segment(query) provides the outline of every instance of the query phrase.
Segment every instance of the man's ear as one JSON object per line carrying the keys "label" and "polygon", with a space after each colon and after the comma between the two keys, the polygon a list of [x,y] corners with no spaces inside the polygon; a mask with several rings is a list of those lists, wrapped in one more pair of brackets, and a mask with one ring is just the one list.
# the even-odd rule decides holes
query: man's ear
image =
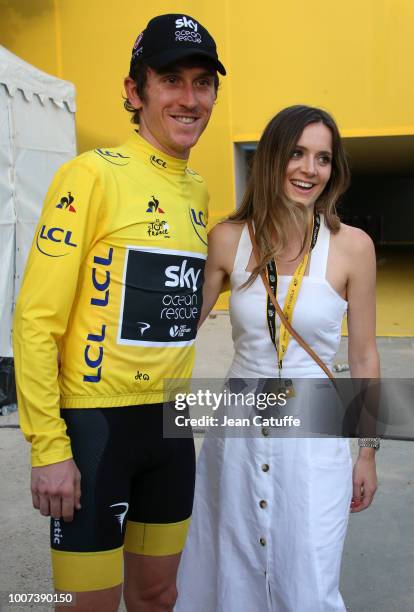
{"label": "man's ear", "polygon": [[124,86],[127,97],[132,107],[139,111],[143,107],[143,103],[139,95],[138,95],[135,81],[128,75],[124,80]]}

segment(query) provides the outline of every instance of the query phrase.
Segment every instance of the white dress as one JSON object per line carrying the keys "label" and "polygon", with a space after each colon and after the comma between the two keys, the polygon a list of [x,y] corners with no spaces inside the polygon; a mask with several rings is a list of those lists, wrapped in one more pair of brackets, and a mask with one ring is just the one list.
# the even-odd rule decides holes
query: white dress
{"label": "white dress", "polygon": [[[179,594],[175,612],[345,612],[345,607],[339,589],[340,565],[352,493],[352,465],[348,441],[341,438],[222,438],[212,434],[205,437],[198,463],[193,517],[179,570],[178,583]],[[260,277],[246,290],[236,290],[248,277],[247,266],[252,248],[246,225],[241,235],[231,279],[232,290],[230,309],[235,355],[228,377],[277,377],[276,352],[269,335],[266,316],[266,293]],[[331,367],[340,342],[341,325],[347,304],[326,281],[326,272],[330,235],[322,219],[319,235],[311,256],[309,275],[304,278],[293,316],[293,325],[327,365]],[[283,364],[284,377],[325,378],[325,374],[292,337]],[[290,277],[278,277],[278,301],[283,305]]]}

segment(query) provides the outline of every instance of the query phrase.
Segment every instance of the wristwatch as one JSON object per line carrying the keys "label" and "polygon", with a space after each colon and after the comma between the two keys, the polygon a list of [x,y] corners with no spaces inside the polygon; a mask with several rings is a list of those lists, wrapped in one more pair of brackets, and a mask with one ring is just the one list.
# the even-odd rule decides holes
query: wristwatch
{"label": "wristwatch", "polygon": [[380,446],[380,440],[379,436],[374,438],[359,438],[358,441],[358,446],[361,447],[365,447],[374,448],[375,450],[379,450]]}

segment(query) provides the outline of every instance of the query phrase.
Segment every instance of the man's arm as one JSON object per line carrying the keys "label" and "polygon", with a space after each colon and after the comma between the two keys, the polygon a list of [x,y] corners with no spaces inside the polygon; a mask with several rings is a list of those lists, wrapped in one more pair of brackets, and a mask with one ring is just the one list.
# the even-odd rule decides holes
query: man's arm
{"label": "man's arm", "polygon": [[33,504],[40,509],[46,511],[45,497],[49,497],[49,505],[53,510],[53,517],[58,511],[59,503],[56,497],[61,497],[60,510],[65,509],[65,515],[71,517],[67,507],[73,498],[72,507],[78,497],[79,473],[72,459],[70,440],[66,433],[66,424],[60,416],[60,398],[58,382],[58,346],[66,330],[77,288],[80,267],[96,237],[98,220],[102,213],[103,188],[94,170],[78,160],[73,160],[59,170],[49,189],[39,223],[35,234],[15,312],[13,337],[20,424],[26,439],[32,443],[32,464],[34,468],[32,478]]}

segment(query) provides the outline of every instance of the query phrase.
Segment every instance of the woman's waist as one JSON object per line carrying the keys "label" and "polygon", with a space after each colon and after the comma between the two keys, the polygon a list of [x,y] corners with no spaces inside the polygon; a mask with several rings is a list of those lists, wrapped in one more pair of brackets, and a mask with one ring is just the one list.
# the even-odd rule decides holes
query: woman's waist
{"label": "woman's waist", "polygon": [[[271,359],[266,360],[261,357],[260,361],[255,361],[252,357],[238,353],[235,354],[227,376],[230,378],[237,378],[241,377],[248,378],[279,378],[279,370],[276,357],[276,353],[274,350],[274,354]],[[328,378],[325,373],[314,361],[313,363],[309,356],[308,360],[300,361],[293,365],[290,360],[286,360],[280,372],[280,378]],[[332,362],[327,362],[322,359],[329,369],[332,369]]]}

